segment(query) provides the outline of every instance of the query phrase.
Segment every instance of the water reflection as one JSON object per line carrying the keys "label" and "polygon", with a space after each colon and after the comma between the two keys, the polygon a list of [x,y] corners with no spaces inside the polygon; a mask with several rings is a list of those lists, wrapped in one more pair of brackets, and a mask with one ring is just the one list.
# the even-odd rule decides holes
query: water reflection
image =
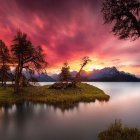
{"label": "water reflection", "polygon": [[95,103],[80,103],[73,107],[68,109],[64,109],[44,104],[37,104],[29,103],[19,104],[11,106],[7,106],[0,108],[0,139],[3,140],[32,140],[30,139],[37,140],[79,140],[77,139],[84,140],[97,140],[97,133],[109,126],[115,119],[121,119],[123,123],[131,127],[140,127],[140,114],[139,110],[140,102],[140,83],[89,83],[95,85],[102,89],[112,97],[108,103],[103,102],[95,101]]}

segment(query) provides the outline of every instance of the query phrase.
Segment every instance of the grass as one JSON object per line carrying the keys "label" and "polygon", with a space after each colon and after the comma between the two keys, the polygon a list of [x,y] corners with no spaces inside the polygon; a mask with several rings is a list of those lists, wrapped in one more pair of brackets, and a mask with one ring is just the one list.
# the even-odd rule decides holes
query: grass
{"label": "grass", "polygon": [[115,121],[115,123],[111,125],[108,129],[100,133],[99,134],[98,136],[99,140],[140,140],[140,130],[136,128],[130,128],[126,126],[125,126],[119,121]]}
{"label": "grass", "polygon": [[110,97],[107,95],[101,90],[96,87],[86,84],[83,83],[79,84],[77,88],[71,88],[63,90],[50,89],[48,85],[44,86],[32,87],[27,87],[21,90],[21,94],[17,95],[13,93],[13,88],[11,87],[7,87],[5,91],[5,89],[1,87],[0,90],[0,106],[9,105],[25,101],[29,101],[38,103],[45,103],[49,104],[63,108],[69,108],[75,106],[77,103],[82,102],[94,102],[96,99],[100,101],[108,101]]}

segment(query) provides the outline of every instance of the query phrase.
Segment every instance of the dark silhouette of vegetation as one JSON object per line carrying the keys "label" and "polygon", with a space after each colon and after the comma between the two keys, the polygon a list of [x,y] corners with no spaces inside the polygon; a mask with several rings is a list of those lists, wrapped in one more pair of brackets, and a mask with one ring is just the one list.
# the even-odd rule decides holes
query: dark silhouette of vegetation
{"label": "dark silhouette of vegetation", "polygon": [[9,76],[8,70],[9,72],[10,70],[9,65],[8,65],[10,62],[10,58],[9,51],[7,47],[3,41],[1,39],[0,41],[0,77],[2,85],[2,86],[6,87],[6,82]]}
{"label": "dark silhouette of vegetation", "polygon": [[14,59],[14,63],[16,63],[15,80],[15,86],[14,90],[16,94],[17,92],[18,94],[22,78],[22,73],[23,69],[30,70],[39,70],[45,67],[46,67],[47,64],[45,60],[45,54],[43,52],[42,48],[40,46],[36,47],[34,47],[30,40],[27,36],[28,35],[19,31],[14,37],[13,42],[13,44],[11,46],[12,49],[11,49]]}
{"label": "dark silhouette of vegetation", "polygon": [[66,82],[70,81],[71,77],[70,68],[67,62],[65,63],[64,64],[64,65],[61,70],[61,72],[59,76],[60,81],[62,82]]}
{"label": "dark silhouette of vegetation", "polygon": [[140,130],[136,128],[130,128],[125,126],[119,121],[115,121],[115,123],[111,125],[108,129],[100,133],[99,134],[98,136],[99,140],[140,140]]}
{"label": "dark silhouette of vegetation", "polygon": [[104,0],[102,10],[103,15],[105,23],[110,23],[114,24],[112,31],[115,35],[119,36],[120,39],[126,39],[128,38],[134,40],[140,37],[140,2],[137,0]]}
{"label": "dark silhouette of vegetation", "polygon": [[62,89],[72,88],[72,82],[71,84],[72,77],[70,71],[70,67],[67,62],[65,62],[61,70],[61,73],[59,75],[59,82],[57,82],[55,83],[48,88],[53,89],[59,89],[57,90]]}
{"label": "dark silhouette of vegetation", "polygon": [[81,80],[80,81],[81,77],[81,73],[84,67],[91,61],[89,57],[87,56],[86,56],[82,58],[82,62],[81,67],[79,71],[76,75],[72,83],[74,88],[75,86],[76,88],[76,84],[80,82]]}
{"label": "dark silhouette of vegetation", "polygon": [[[86,56],[82,58],[82,62],[81,67],[79,71],[73,79],[71,77],[69,69],[70,69],[70,68],[67,63],[64,63],[64,68],[63,66],[61,71],[60,78],[63,80],[59,80],[62,82],[58,82],[54,84],[51,86],[50,87],[50,88],[55,89],[63,89],[72,88],[76,88],[78,83],[82,82],[81,81],[81,72],[86,65],[92,60],[88,59],[90,58]],[[72,79],[69,83],[68,82],[69,79]],[[66,83],[63,83],[64,82]]]}

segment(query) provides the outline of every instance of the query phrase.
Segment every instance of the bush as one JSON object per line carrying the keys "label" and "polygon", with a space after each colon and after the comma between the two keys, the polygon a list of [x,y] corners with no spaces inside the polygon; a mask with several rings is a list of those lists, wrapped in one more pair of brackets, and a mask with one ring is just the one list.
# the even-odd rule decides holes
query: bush
{"label": "bush", "polygon": [[136,128],[130,128],[125,126],[120,122],[122,121],[114,121],[116,122],[112,124],[108,129],[101,132],[100,132],[98,136],[99,140],[140,140],[140,130]]}

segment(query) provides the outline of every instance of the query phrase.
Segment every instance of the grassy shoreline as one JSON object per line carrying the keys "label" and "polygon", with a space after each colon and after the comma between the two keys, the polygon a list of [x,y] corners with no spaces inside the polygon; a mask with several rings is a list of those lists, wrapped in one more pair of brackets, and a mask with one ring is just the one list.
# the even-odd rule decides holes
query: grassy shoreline
{"label": "grassy shoreline", "polygon": [[121,121],[117,121],[116,119],[115,123],[111,124],[111,126],[105,130],[99,133],[98,138],[100,140],[140,140],[140,130],[137,128],[130,128],[122,124]]}
{"label": "grassy shoreline", "polygon": [[26,101],[28,101],[38,103],[46,103],[52,105],[58,106],[59,107],[66,108],[71,107],[80,102],[95,102],[95,100],[104,101],[108,101],[110,97],[104,93],[101,89],[98,88],[85,83],[80,83],[77,88],[73,88],[62,90],[49,89],[49,85],[44,86],[32,87],[27,87],[21,90],[21,91],[20,95],[16,95],[13,93],[13,89],[12,87],[8,87],[5,89],[1,87],[0,90],[0,106],[16,104],[14,103],[20,103]]}

